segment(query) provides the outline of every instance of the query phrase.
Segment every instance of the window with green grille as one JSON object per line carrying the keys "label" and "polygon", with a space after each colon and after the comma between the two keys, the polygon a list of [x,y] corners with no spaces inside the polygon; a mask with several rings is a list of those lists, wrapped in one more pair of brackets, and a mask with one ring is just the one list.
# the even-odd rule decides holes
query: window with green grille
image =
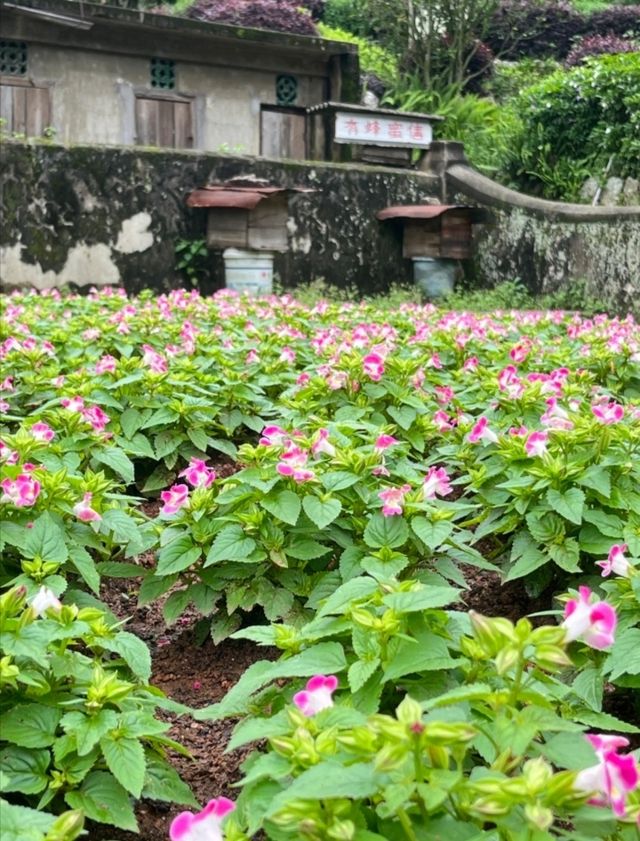
{"label": "window with green grille", "polygon": [[296,76],[285,74],[276,76],[276,103],[281,106],[291,105],[295,103],[298,95],[298,82]]}
{"label": "window with green grille", "polygon": [[0,75],[19,76],[24,76],[27,72],[27,43],[9,40],[0,40]]}
{"label": "window with green grille", "polygon": [[166,90],[175,88],[175,61],[168,59],[156,58],[152,58],[150,67],[151,77],[151,85],[153,88]]}

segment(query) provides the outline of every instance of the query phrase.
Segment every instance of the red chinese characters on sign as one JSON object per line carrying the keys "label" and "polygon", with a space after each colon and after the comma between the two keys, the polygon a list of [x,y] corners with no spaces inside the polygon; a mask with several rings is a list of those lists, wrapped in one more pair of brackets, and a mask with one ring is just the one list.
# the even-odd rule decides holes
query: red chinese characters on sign
{"label": "red chinese characters on sign", "polygon": [[365,135],[373,137],[378,137],[380,133],[381,129],[380,123],[376,120],[367,120],[365,126]]}
{"label": "red chinese characters on sign", "polygon": [[409,125],[409,135],[412,140],[424,140],[424,130],[422,125],[414,123]]}
{"label": "red chinese characters on sign", "polygon": [[338,112],[336,114],[334,133],[336,142],[354,144],[354,143],[411,148],[428,148],[432,138],[431,126],[428,122],[400,115],[393,117],[382,114],[365,114],[361,115],[350,112]]}
{"label": "red chinese characters on sign", "polygon": [[404,127],[403,124],[395,121],[393,121],[388,123],[387,128],[387,134],[390,139],[403,139],[404,135],[403,131]]}
{"label": "red chinese characters on sign", "polygon": [[348,135],[355,137],[359,135],[359,125],[357,119],[349,119],[346,123]]}

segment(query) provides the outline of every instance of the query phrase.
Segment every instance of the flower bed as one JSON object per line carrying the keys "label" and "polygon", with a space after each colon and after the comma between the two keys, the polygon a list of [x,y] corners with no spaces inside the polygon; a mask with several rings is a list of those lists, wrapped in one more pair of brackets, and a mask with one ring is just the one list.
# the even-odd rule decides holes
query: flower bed
{"label": "flower bed", "polygon": [[[130,299],[109,288],[85,297],[29,294],[6,297],[0,383],[4,585],[53,623],[67,610],[99,610],[100,579],[140,579],[139,604],[161,603],[167,624],[196,615],[196,633],[222,644],[231,635],[280,649],[280,660],[253,664],[223,700],[196,713],[200,721],[241,717],[231,747],[270,737],[270,748],[247,761],[244,787],[233,815],[225,800],[210,807],[206,821],[224,820],[228,839],[264,830],[270,838],[416,839],[440,834],[463,838],[627,837],[638,814],[637,766],[620,741],[585,741],[584,731],[635,734],[639,728],[602,710],[605,693],[637,692],[640,682],[640,330],[634,321],[556,312],[455,313],[409,304],[391,312],[353,304],[302,306],[290,297],[244,300],[223,291],[210,300],[183,291]],[[57,717],[46,744],[22,744],[11,729],[5,751],[35,752],[48,779],[63,772],[57,740],[80,767],[42,801],[35,786],[10,775],[7,801],[51,810],[82,809],[89,818],[132,829],[131,796],[187,797],[177,777],[163,788],[152,781],[160,735],[125,733],[105,714],[88,751],[79,746],[69,718]],[[473,568],[517,581],[548,607],[545,626],[465,612],[467,581]],[[20,646],[5,653],[6,708],[32,714],[34,705],[55,709],[59,696],[37,689]],[[128,742],[121,764],[135,771],[124,776],[108,752],[109,738]],[[145,683],[148,679],[112,641],[102,647]],[[107,816],[99,807],[101,782],[118,804]],[[182,817],[175,837],[194,838],[198,822]],[[143,501],[160,497],[157,516]]]}

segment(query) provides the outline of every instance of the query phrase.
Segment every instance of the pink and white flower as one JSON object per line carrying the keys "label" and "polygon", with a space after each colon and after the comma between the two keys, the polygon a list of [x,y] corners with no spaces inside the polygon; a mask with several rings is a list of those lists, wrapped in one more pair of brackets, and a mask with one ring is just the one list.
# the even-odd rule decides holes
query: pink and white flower
{"label": "pink and white flower", "polygon": [[595,417],[603,424],[608,425],[620,422],[624,416],[624,407],[614,401],[602,402],[592,404],[591,409]]}
{"label": "pink and white flower", "polygon": [[321,711],[333,706],[332,694],[336,689],[338,685],[338,680],[336,676],[332,675],[327,676],[321,675],[315,675],[307,682],[305,690],[300,691],[295,694],[293,698],[294,703],[305,716],[310,717],[315,715]]}
{"label": "pink and white flower", "polygon": [[473,356],[466,359],[461,368],[466,372],[471,371],[475,371],[479,365],[479,361],[477,357]]}
{"label": "pink and white flower", "polygon": [[452,487],[450,483],[450,478],[445,468],[441,468],[431,467],[428,472],[423,481],[423,495],[425,500],[430,499],[434,499],[436,495],[445,496],[452,492]]}
{"label": "pink and white flower", "polygon": [[585,734],[594,749],[598,760],[597,764],[578,772],[575,782],[575,788],[582,793],[592,792],[596,795],[590,799],[589,803],[596,806],[611,807],[616,817],[623,817],[626,812],[627,795],[640,786],[640,770],[636,759],[631,755],[622,755],[618,753],[619,749],[629,745],[629,741],[623,737],[601,734]]}
{"label": "pink and white flower", "polygon": [[455,424],[455,420],[449,418],[449,416],[444,410],[437,410],[434,414],[432,420],[438,431],[443,432],[453,429]]}
{"label": "pink and white flower", "polygon": [[39,617],[46,613],[47,610],[51,609],[57,612],[62,608],[62,604],[53,591],[45,586],[41,586],[35,597],[31,600],[30,605],[35,612],[36,616]]}
{"label": "pink and white flower", "polygon": [[92,522],[102,520],[101,515],[96,510],[91,507],[91,502],[93,494],[90,492],[86,492],[83,496],[82,500],[74,505],[73,509],[74,513],[78,519],[84,522]]}
{"label": "pink and white flower", "polygon": [[571,430],[574,426],[567,413],[562,407],[558,405],[558,400],[554,397],[546,399],[547,410],[541,416],[540,420],[543,426],[561,430]]}
{"label": "pink and white flower", "polygon": [[185,477],[189,483],[194,487],[202,487],[206,488],[210,486],[216,478],[216,474],[214,469],[206,465],[205,461],[197,458],[191,458],[188,467],[178,474],[181,477]]}
{"label": "pink and white flower", "polygon": [[117,359],[111,355],[108,354],[101,357],[95,364],[95,374],[111,373],[115,372],[117,365]]}
{"label": "pink and white flower", "polygon": [[83,398],[79,396],[75,396],[71,398],[62,398],[61,403],[64,408],[71,412],[79,413],[83,409],[85,405]]}
{"label": "pink and white flower", "polygon": [[110,421],[110,417],[99,407],[95,405],[93,406],[82,409],[81,413],[83,417],[92,427],[97,432],[102,432],[106,426]]}
{"label": "pink and white flower", "polygon": [[603,569],[602,577],[608,577],[612,572],[617,575],[623,577],[629,577],[631,565],[624,554],[628,548],[627,544],[615,544],[610,549],[607,560],[599,561],[595,564]]}
{"label": "pink and white flower", "polygon": [[149,367],[152,372],[157,373],[165,373],[168,369],[168,364],[165,357],[148,344],[144,344],[142,347],[144,352],[143,359],[143,364]]}
{"label": "pink and white flower", "polygon": [[26,473],[20,473],[15,480],[6,478],[0,482],[3,492],[0,502],[11,502],[17,507],[29,507],[33,505],[37,499],[41,487],[40,483]]}
{"label": "pink and white flower", "polygon": [[299,446],[291,444],[281,455],[281,460],[276,466],[276,471],[281,475],[291,477],[299,484],[314,479],[315,475],[313,471],[305,468],[308,458],[308,452],[302,450]]}
{"label": "pink and white flower", "polygon": [[376,381],[380,380],[384,373],[384,359],[379,353],[371,353],[363,358],[363,368],[364,372],[371,380]]}
{"label": "pink and white flower", "polygon": [[0,461],[4,462],[8,465],[15,465],[19,460],[19,454],[17,451],[13,450],[4,442],[0,439]]}
{"label": "pink and white flower", "polygon": [[524,445],[526,453],[529,457],[538,457],[547,452],[549,434],[545,431],[533,431],[528,437]]}
{"label": "pink and white flower", "polygon": [[171,823],[169,833],[171,841],[224,841],[224,835],[222,829],[222,822],[226,815],[234,811],[236,807],[234,802],[225,797],[220,797],[208,802],[204,809],[195,814],[187,811],[178,814]]}
{"label": "pink and white flower", "polygon": [[473,443],[477,443],[482,439],[491,443],[495,443],[499,440],[497,435],[488,427],[488,420],[485,416],[481,416],[476,423],[475,423],[467,437],[469,442]]}
{"label": "pink and white flower", "polygon": [[593,600],[591,588],[584,586],[580,586],[578,599],[571,599],[566,603],[562,625],[566,632],[565,637],[566,642],[580,640],[593,648],[601,650],[611,646],[615,639],[615,631],[617,623],[617,616],[614,607],[604,601]]}
{"label": "pink and white flower", "polygon": [[323,453],[331,457],[335,456],[336,450],[329,440],[329,430],[325,428],[319,429],[311,446],[311,450],[314,456]]}
{"label": "pink and white flower", "polygon": [[36,422],[29,430],[31,435],[36,441],[46,443],[50,442],[55,436],[54,430],[45,422]]}
{"label": "pink and white flower", "polygon": [[264,446],[284,446],[288,440],[289,436],[288,432],[279,426],[275,425],[268,425],[262,431],[259,443]]}
{"label": "pink and white flower", "polygon": [[161,491],[161,499],[164,503],[160,513],[165,514],[173,514],[180,510],[188,501],[189,489],[187,485],[183,484],[174,484],[169,490]]}
{"label": "pink and white flower", "polygon": [[399,488],[390,487],[378,493],[378,496],[383,502],[382,512],[384,516],[390,516],[401,515],[403,511],[404,496],[411,490],[410,485],[406,484]]}
{"label": "pink and white flower", "polygon": [[398,439],[390,435],[386,434],[380,434],[376,440],[374,447],[375,453],[381,453],[390,447],[395,445],[399,443]]}

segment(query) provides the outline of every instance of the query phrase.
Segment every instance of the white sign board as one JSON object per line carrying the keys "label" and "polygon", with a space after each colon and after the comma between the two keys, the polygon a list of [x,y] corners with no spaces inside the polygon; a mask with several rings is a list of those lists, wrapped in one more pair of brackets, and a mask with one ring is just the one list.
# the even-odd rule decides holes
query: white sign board
{"label": "white sign board", "polygon": [[432,127],[428,120],[397,116],[369,115],[361,116],[355,113],[337,111],[335,119],[335,133],[334,140],[338,143],[351,143],[372,145],[417,148],[428,148],[432,140]]}

